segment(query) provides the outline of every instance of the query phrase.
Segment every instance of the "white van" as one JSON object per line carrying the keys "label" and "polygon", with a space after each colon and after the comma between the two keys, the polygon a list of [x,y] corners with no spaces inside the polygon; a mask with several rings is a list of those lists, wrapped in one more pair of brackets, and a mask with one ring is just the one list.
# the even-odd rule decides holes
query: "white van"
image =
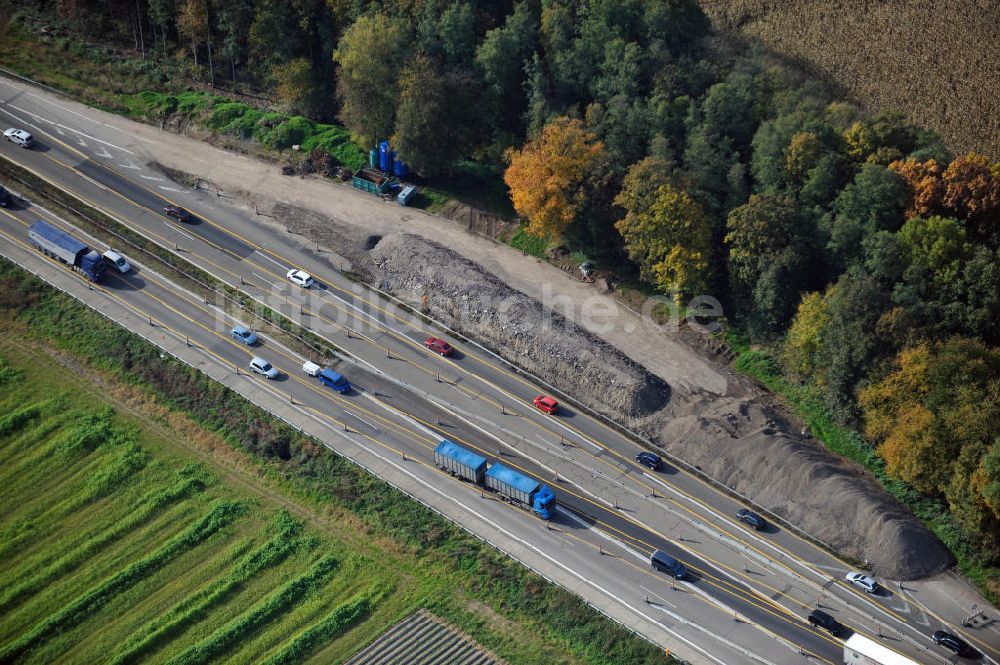
{"label": "white van", "polygon": [[306,361],[302,366],[302,370],[308,375],[314,377],[318,376],[318,375],[321,370],[321,366],[317,364],[310,361]]}
{"label": "white van", "polygon": [[123,273],[128,273],[131,269],[130,265],[120,253],[112,249],[108,249],[103,255],[106,261],[120,272]]}
{"label": "white van", "polygon": [[28,132],[24,130],[16,128],[9,128],[4,131],[4,136],[10,141],[24,148],[30,148],[34,141],[33,136]]}

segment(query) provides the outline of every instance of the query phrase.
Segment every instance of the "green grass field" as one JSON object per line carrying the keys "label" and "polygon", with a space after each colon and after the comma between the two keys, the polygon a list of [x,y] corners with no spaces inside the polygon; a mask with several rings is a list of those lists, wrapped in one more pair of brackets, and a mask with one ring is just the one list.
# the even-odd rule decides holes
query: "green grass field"
{"label": "green grass field", "polygon": [[0,662],[171,662],[334,662],[348,655],[408,611],[407,582],[369,552],[361,552],[312,527],[276,504],[225,483],[211,466],[180,454],[162,429],[104,407],[94,388],[68,379],[68,372],[21,346],[3,344],[0,383],[0,450],[5,462],[0,471],[0,502],[6,507],[0,519]]}

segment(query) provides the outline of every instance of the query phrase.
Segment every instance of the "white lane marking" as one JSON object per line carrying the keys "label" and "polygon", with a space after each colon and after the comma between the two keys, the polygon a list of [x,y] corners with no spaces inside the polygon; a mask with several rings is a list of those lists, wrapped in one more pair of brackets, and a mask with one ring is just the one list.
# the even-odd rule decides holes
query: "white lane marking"
{"label": "white lane marking", "polygon": [[55,131],[61,136],[65,136],[65,133],[61,128],[57,127],[56,126]]}
{"label": "white lane marking", "polygon": [[40,121],[48,122],[51,124],[55,124],[50,121],[32,112],[25,109],[19,107],[11,103],[7,103],[7,105],[19,111]]}
{"label": "white lane marking", "polygon": [[639,585],[641,589],[642,589],[652,595],[657,597],[662,603],[669,605],[675,609],[676,609],[676,605],[672,604],[660,595],[654,591],[648,588],[643,585]]}
{"label": "white lane marking", "polygon": [[27,95],[36,99],[45,104],[59,108],[67,112],[89,121],[119,132],[147,143],[153,143],[153,141],[137,135],[135,135],[106,123],[93,119],[88,116],[41,97],[29,91],[24,91]]}
{"label": "white lane marking", "polygon": [[24,125],[32,127],[39,131],[43,131],[40,126],[32,122],[21,117],[16,114],[6,110],[4,110],[5,113],[16,120],[18,122]]}
{"label": "white lane marking", "polygon": [[158,188],[162,190],[178,193],[187,193],[187,190],[183,190],[170,187],[161,185],[158,185]]}
{"label": "white lane marking", "polygon": [[254,254],[265,259],[266,259],[275,265],[283,272],[287,272],[287,267],[270,257],[258,250],[254,250]]}
{"label": "white lane marking", "polygon": [[165,180],[162,178],[152,176],[142,175],[140,173],[140,178],[141,178],[158,182],[162,182]]}
{"label": "white lane marking", "polygon": [[126,164],[118,164],[119,167],[127,169],[138,170],[142,167],[139,166],[134,164],[130,161]]}
{"label": "white lane marking", "polygon": [[87,147],[88,144],[81,138],[78,137],[78,144],[82,147]]}
{"label": "white lane marking", "polygon": [[106,148],[101,147],[99,153],[95,150],[94,154],[98,157],[107,158],[109,159],[113,156],[108,152]]}
{"label": "white lane marking", "polygon": [[[8,103],[7,105],[19,111],[51,125],[58,131],[61,128],[87,138],[104,145],[130,154],[134,154],[132,151],[112,143],[102,140],[71,127],[64,125],[12,104]],[[78,137],[81,146],[86,146],[87,144],[83,142],[83,139]]]}

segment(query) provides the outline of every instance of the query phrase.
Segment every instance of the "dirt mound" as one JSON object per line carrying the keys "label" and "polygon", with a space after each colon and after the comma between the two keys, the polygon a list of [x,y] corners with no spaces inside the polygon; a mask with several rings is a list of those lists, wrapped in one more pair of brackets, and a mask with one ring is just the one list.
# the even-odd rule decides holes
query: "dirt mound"
{"label": "dirt mound", "polygon": [[662,409],[670,399],[671,392],[669,386],[602,340],[542,306],[539,302],[509,287],[480,266],[437,244],[409,234],[385,235],[364,260],[356,259],[356,266],[364,266],[380,287],[416,304],[426,292],[431,314],[456,330],[486,345],[517,365],[526,368],[605,414],[634,421]]}
{"label": "dirt mound", "polygon": [[438,244],[407,233],[373,235],[373,231],[294,206],[279,204],[273,209],[276,223],[349,259],[355,271],[367,281],[418,307],[426,292],[431,315],[502,355],[514,364],[538,374],[592,408],[653,438],[669,451],[852,558],[869,563],[880,575],[905,580],[927,577],[948,568],[952,556],[935,537],[861,470],[826,451],[818,442],[797,435],[800,426],[789,424],[772,404],[773,397],[745,379],[730,376],[725,396],[671,387],[610,345],[541,305],[538,301],[510,287],[478,264]]}
{"label": "dirt mound", "polygon": [[819,443],[787,434],[782,423],[757,403],[717,399],[691,407],[691,414],[673,419],[664,426],[660,438],[669,451],[701,468],[704,472],[852,558],[866,562],[877,573],[892,579],[907,580],[926,577],[944,571],[952,562],[951,555],[941,542],[862,471],[825,450]]}

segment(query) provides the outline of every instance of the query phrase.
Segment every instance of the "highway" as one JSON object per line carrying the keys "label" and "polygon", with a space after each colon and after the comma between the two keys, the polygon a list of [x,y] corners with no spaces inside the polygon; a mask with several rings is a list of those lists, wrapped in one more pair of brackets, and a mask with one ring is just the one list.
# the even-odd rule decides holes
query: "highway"
{"label": "highway", "polygon": [[[564,556],[568,541],[585,560],[578,570],[602,570],[595,578],[610,576],[609,588],[619,588],[625,579],[644,589],[636,615],[648,612],[648,595],[677,595],[676,585],[651,574],[644,559],[655,548],[677,555],[696,574],[683,584],[686,603],[674,603],[682,614],[696,604],[705,628],[718,635],[725,621],[755,628],[740,633],[740,647],[765,652],[776,635],[787,645],[776,662],[840,662],[840,641],[807,625],[802,618],[819,603],[851,629],[872,637],[892,635],[892,646],[932,662],[944,662],[944,653],[929,651],[927,635],[942,622],[898,586],[883,597],[870,597],[840,581],[851,567],[785,528],[752,533],[731,517],[742,504],[680,467],[654,474],[633,462],[642,446],[584,411],[567,407],[555,418],[532,409],[530,400],[544,389],[495,357],[431,327],[381,295],[359,285],[340,272],[337,259],[316,251],[211,194],[168,183],[116,135],[69,113],[59,117],[41,101],[27,99],[20,86],[4,85],[0,119],[29,127],[41,141],[39,149],[26,151],[4,143],[1,154],[258,301],[324,338],[341,351],[336,367],[360,387],[353,395],[339,396],[301,374],[302,355],[267,339],[260,349],[248,350],[226,334],[235,320],[222,312],[225,301],[208,302],[149,269],[108,280],[107,294],[158,325],[194,342],[213,363],[230,371],[246,365],[252,353],[263,355],[283,371],[284,379],[267,386],[280,400],[306,409],[332,427],[346,427],[385,452],[432,467],[430,451],[439,438],[448,438],[537,476],[556,490],[562,509],[546,534],[559,541],[552,556]],[[0,219],[5,244],[19,252],[27,251],[25,225],[40,217],[63,223],[29,204]],[[448,338],[460,351],[450,359],[431,354],[420,343],[429,333]],[[306,292],[289,283],[283,273],[292,266],[306,270],[318,278],[320,287]],[[193,223],[179,223],[161,214],[168,201],[187,207],[197,215]],[[991,661],[1000,658],[995,642],[965,634]],[[510,510],[516,528],[538,532],[527,513]],[[455,493],[468,495],[470,488],[440,477]],[[258,328],[250,313],[242,313],[240,322]]]}

